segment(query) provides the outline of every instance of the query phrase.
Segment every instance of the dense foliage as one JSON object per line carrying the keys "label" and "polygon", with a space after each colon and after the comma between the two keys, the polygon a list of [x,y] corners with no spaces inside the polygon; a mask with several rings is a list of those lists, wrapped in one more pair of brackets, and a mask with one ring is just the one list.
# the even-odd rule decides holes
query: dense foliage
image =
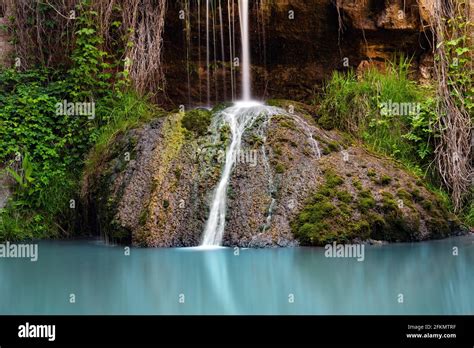
{"label": "dense foliage", "polygon": [[366,71],[360,78],[353,72],[346,73],[335,72],[325,88],[324,94],[321,100],[321,116],[319,124],[328,129],[337,128],[350,132],[357,137],[363,140],[374,150],[394,157],[410,167],[417,169],[426,169],[432,161],[434,154],[434,139],[437,135],[434,131],[438,118],[436,111],[436,98],[433,91],[428,87],[420,86],[409,78],[409,63],[401,58],[398,63],[390,65],[384,73],[374,69]]}
{"label": "dense foliage", "polygon": [[[110,57],[100,49],[101,40],[96,27],[96,13],[86,6],[88,2],[81,2],[78,8],[79,17],[76,22],[75,47],[71,56],[72,64],[69,70],[39,68],[22,71],[11,69],[0,71],[0,161],[5,164],[0,170],[8,172],[17,183],[14,198],[1,213],[0,230],[0,240],[50,237],[69,233],[73,228],[75,212],[78,206],[77,194],[78,184],[82,173],[85,155],[98,138],[102,143],[107,135],[112,136],[111,127],[124,125],[117,118],[129,118],[130,108],[137,103],[146,103],[131,93],[122,93],[128,82],[126,73],[114,74],[119,68],[119,62],[109,62]],[[73,107],[72,112],[68,112],[68,105],[88,105],[89,113],[83,114]],[[125,108],[126,112],[116,111]]]}
{"label": "dense foliage", "polygon": [[[439,126],[442,116],[439,110],[440,101],[434,87],[421,85],[410,78],[410,62],[400,57],[399,61],[389,64],[385,71],[370,69],[358,75],[352,71],[345,73],[335,72],[325,86],[323,94],[315,100],[320,106],[319,124],[326,129],[336,128],[348,132],[366,144],[371,150],[388,155],[401,162],[418,175],[423,176],[431,187],[442,188],[442,179],[434,163],[439,152],[438,144],[443,133]],[[450,67],[450,79],[453,91],[453,96],[463,108],[472,114],[472,89],[466,88],[471,78],[463,72],[468,60],[464,55],[469,51],[464,45],[463,38],[445,42],[451,55],[456,56],[455,64]],[[470,197],[464,207],[464,220],[469,226],[474,226],[474,205],[472,201],[473,193],[466,189],[463,196]],[[459,90],[453,84],[465,86]]]}
{"label": "dense foliage", "polygon": [[[146,20],[133,11],[137,6],[122,7],[120,2],[78,0],[75,20],[66,24],[59,16],[46,21],[54,11],[48,6],[39,2],[36,15],[24,0],[18,11],[23,10],[25,17],[16,12],[14,40],[24,40],[25,45],[41,47],[37,67],[22,65],[20,70],[12,69],[0,70],[0,155],[1,171],[6,172],[16,181],[14,198],[0,214],[0,240],[53,237],[70,233],[74,228],[74,217],[77,207],[79,181],[85,170],[86,175],[99,166],[104,159],[113,140],[125,131],[162,114],[160,110],[129,89],[131,78],[139,92],[161,87],[162,78],[159,58],[161,53],[161,36],[143,38],[133,28],[141,25],[160,34],[163,29],[163,15],[153,16]],[[438,185],[440,181],[432,165],[436,158],[437,139],[444,136],[440,121],[445,114],[439,112],[440,101],[432,87],[422,87],[410,79],[410,63],[402,58],[383,72],[370,70],[358,76],[354,73],[335,73],[325,87],[323,96],[316,101],[320,106],[319,124],[327,129],[337,128],[350,133],[368,145],[372,150],[392,156]],[[460,18],[454,17],[446,22],[447,31],[464,34],[447,37],[438,47],[445,56],[437,56],[438,60],[446,62],[447,88],[456,106],[465,114],[472,114],[472,71],[469,67],[471,52],[465,32],[469,26]],[[203,109],[186,112],[182,120],[184,128],[197,135],[206,134],[211,120],[211,114]],[[94,106],[94,115],[81,115],[58,112],[58,104],[65,105],[69,103],[86,103]],[[29,27],[41,26],[37,21],[49,26],[49,32],[61,33],[66,29],[63,43],[45,39],[46,28],[38,37],[40,42],[34,42]],[[66,64],[53,70],[45,68],[53,54],[44,47],[63,47],[64,51],[57,54]],[[312,203],[315,213],[331,215],[324,198],[317,196]],[[126,57],[138,57],[141,52],[151,50],[153,58],[141,65],[139,59],[122,59]],[[467,223],[474,224],[474,209],[472,203],[464,209]],[[360,197],[361,208],[372,205],[370,197]],[[325,226],[313,224],[311,233],[316,233]],[[25,63],[32,52],[20,52]],[[110,35],[116,28],[122,35],[118,38]],[[342,192],[339,198],[342,207],[346,198]],[[284,167],[277,167],[277,171],[283,173]],[[303,217],[301,227],[308,223]],[[469,152],[462,158],[469,159]],[[100,11],[107,7],[112,11]],[[156,76],[149,71],[156,71]]]}

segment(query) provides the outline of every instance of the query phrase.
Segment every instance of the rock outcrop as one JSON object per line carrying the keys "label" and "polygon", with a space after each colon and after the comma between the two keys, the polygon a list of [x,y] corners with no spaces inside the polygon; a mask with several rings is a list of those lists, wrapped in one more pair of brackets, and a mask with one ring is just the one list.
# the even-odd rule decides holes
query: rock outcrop
{"label": "rock outcrop", "polygon": [[[296,111],[291,115],[289,102],[277,102],[286,110],[270,119],[265,138],[251,129],[245,133],[242,145],[242,154],[253,154],[253,160],[238,161],[230,180],[224,244],[228,246],[257,247],[292,246],[300,244],[318,245],[331,240],[343,241],[374,239],[392,241],[420,240],[445,237],[453,233],[458,225],[455,218],[449,215],[438,197],[423,186],[422,182],[411,175],[395,162],[368,152],[337,132],[324,131],[316,126],[311,116],[312,108],[296,104]],[[199,245],[209,211],[214,189],[219,179],[229,135],[225,127],[214,133],[201,134],[185,127],[184,114],[171,114],[118,137],[99,166],[85,181],[84,190],[89,213],[89,229],[112,240],[139,246],[162,247]],[[315,151],[310,135],[320,144]]]}
{"label": "rock outcrop", "polygon": [[[298,0],[281,0],[271,1],[263,0],[254,2],[250,18],[253,89],[255,96],[263,99],[276,98],[288,98],[303,101],[311,97],[321,84],[335,70],[355,69],[363,62],[381,66],[397,52],[412,58],[412,64],[416,70],[422,58],[431,52],[431,33],[429,26],[434,1],[398,0],[318,0],[314,1]],[[199,19],[197,8],[190,6],[190,21],[182,20],[179,13],[183,8],[179,2],[169,5],[165,32],[164,69],[167,82],[167,93],[173,105],[205,105],[207,101],[206,35],[205,8],[201,8]],[[224,5],[223,12],[223,27],[225,54],[225,61],[222,61],[219,18],[216,13],[215,23],[210,20],[210,82],[212,103],[231,99],[231,87],[227,9]],[[235,26],[235,56],[240,57],[240,41],[238,17],[236,13]],[[239,95],[240,78],[237,72],[235,85]],[[189,89],[187,83],[189,70]]]}

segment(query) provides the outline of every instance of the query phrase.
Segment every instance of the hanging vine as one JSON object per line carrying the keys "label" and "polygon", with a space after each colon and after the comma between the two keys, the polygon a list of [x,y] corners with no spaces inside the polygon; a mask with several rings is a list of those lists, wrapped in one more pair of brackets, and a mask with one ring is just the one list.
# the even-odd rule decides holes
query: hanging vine
{"label": "hanging vine", "polygon": [[450,191],[455,210],[460,211],[469,195],[472,187],[473,172],[472,163],[473,154],[472,150],[473,122],[472,116],[473,108],[473,81],[472,58],[473,51],[471,38],[473,25],[469,20],[469,4],[464,0],[436,0],[432,15],[432,30],[437,42],[434,49],[435,59],[435,74],[437,82],[439,101],[438,105],[439,121],[437,127],[438,134],[436,152],[436,162],[439,173],[444,183]]}
{"label": "hanging vine", "polygon": [[0,6],[7,15],[10,22],[9,28],[12,34],[16,58],[20,58],[21,68],[26,69],[37,64],[45,66],[51,66],[57,64],[62,64],[68,60],[67,58],[72,51],[73,47],[75,8],[78,0],[0,0]]}
{"label": "hanging vine", "polygon": [[[166,0],[100,0],[93,3],[99,15],[100,29],[106,45],[109,49],[114,47],[119,40],[124,48],[123,57],[125,71],[132,81],[135,88],[140,94],[164,92],[165,81],[162,69],[162,59],[163,37],[166,9]],[[118,31],[122,35],[117,35]]]}

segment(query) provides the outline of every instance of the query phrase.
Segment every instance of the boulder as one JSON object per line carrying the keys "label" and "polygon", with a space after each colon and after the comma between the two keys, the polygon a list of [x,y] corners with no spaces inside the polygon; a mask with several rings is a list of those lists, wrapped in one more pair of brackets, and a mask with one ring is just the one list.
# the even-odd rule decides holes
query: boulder
{"label": "boulder", "polygon": [[[295,246],[300,244],[317,245],[329,240],[346,241],[357,240],[411,241],[445,237],[455,232],[459,223],[447,211],[438,197],[424,186],[423,182],[409,173],[399,164],[390,159],[369,152],[335,131],[325,131],[318,127],[310,114],[312,108],[291,102],[274,102],[283,108],[267,122],[264,135],[257,130],[262,121],[244,134],[241,150],[245,153],[255,152],[257,161],[238,161],[232,173],[227,194],[227,209],[224,245],[244,247],[272,247]],[[220,178],[225,150],[229,142],[228,129],[223,128],[206,134],[198,134],[183,128],[183,114],[170,114],[117,137],[97,167],[84,181],[84,204],[88,209],[88,229],[111,240],[146,247],[173,247],[196,246],[200,243],[212,200],[214,190]],[[294,114],[288,112],[290,103],[296,110]],[[318,228],[322,226],[328,227],[319,234]]]}

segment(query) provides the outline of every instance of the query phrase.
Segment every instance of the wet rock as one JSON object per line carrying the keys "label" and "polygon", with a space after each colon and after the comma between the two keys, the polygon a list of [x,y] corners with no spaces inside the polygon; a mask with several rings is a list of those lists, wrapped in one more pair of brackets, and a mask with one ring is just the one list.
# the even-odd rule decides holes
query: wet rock
{"label": "wet rock", "polygon": [[[447,237],[458,230],[459,222],[445,210],[439,198],[397,163],[352,144],[338,132],[322,130],[316,126],[306,107],[293,103],[296,107],[294,115],[282,110],[281,115],[272,116],[266,127],[265,137],[254,128],[244,133],[241,150],[245,153],[256,153],[256,161],[243,160],[236,163],[230,178],[227,199],[226,225],[223,244],[229,246],[265,248],[270,247],[289,247],[301,244],[321,245],[328,240],[347,241],[368,240],[372,243],[422,240]],[[225,139],[216,143],[212,134],[198,136],[183,129],[180,114],[171,114],[117,138],[109,157],[104,159],[103,164],[85,183],[85,190],[94,230],[113,240],[138,246],[156,247],[195,246],[200,244],[212,201],[214,190],[219,180],[223,162],[219,160],[219,153],[225,149],[228,143]],[[319,194],[325,201],[321,207],[332,213],[325,218],[321,236],[311,242],[302,235],[299,224],[306,219],[315,223],[307,214],[309,201]],[[327,190],[328,172],[337,185]],[[125,151],[131,154],[131,161],[123,161]],[[287,102],[281,101],[280,105],[287,109]]]}
{"label": "wet rock", "polygon": [[[355,69],[364,61],[382,65],[386,59],[392,59],[394,51],[412,58],[412,66],[416,67],[422,55],[430,52],[431,37],[430,26],[433,0],[381,0],[373,1],[351,0],[290,0],[256,2],[251,8],[250,21],[251,40],[252,84],[255,97],[264,99],[277,98],[288,98],[303,101],[312,97],[321,84],[335,70]],[[191,6],[191,49],[188,57],[185,53],[188,49],[186,37],[183,33],[185,21],[179,19],[180,4],[169,5],[166,24],[164,60],[167,83],[167,93],[173,105],[205,105],[207,101],[206,41],[205,23],[201,17],[201,29],[198,28],[197,8]],[[227,10],[223,8],[224,24],[225,61],[220,52],[220,26],[216,24],[217,44],[216,64],[214,64],[214,50],[211,49],[212,68],[210,75],[212,88],[210,98],[212,102],[229,100],[232,92],[229,66]],[[239,35],[236,35],[236,57],[240,57]],[[236,74],[235,87],[239,95],[240,75]],[[183,82],[188,80],[189,71],[189,85]]]}

